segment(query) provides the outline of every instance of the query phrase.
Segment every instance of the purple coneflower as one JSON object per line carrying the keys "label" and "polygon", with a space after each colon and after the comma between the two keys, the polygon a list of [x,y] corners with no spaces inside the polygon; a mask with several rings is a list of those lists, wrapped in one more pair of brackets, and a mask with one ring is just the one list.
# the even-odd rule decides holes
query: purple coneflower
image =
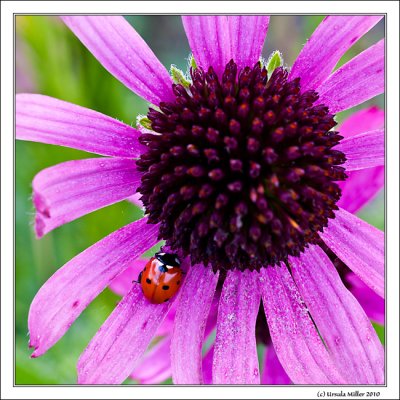
{"label": "purple coneflower", "polygon": [[[144,298],[140,286],[134,283],[82,354],[77,365],[79,384],[120,383],[132,373],[172,306],[176,311],[167,342],[161,342],[164,354],[170,350],[171,371],[174,383],[258,384],[262,383],[375,384],[384,382],[384,350],[362,306],[367,307],[366,289],[384,297],[384,234],[352,214],[369,200],[383,184],[384,141],[383,116],[375,109],[368,109],[351,117],[340,133],[334,130],[336,113],[350,108],[384,92],[384,44],[383,39],[331,73],[341,56],[382,18],[378,16],[327,16],[306,43],[290,71],[283,67],[278,55],[267,64],[259,61],[269,22],[267,16],[199,16],[183,17],[183,23],[194,57],[188,78],[173,68],[173,80],[143,40],[122,17],[63,17],[64,21],[107,70],[129,88],[152,104],[138,130],[97,112],[45,96],[25,94],[17,96],[17,138],[71,147],[110,157],[66,162],[38,173],[33,182],[37,236],[41,236],[63,224],[102,207],[125,199],[139,192],[147,216],[116,231],[71,260],[45,283],[32,302],[29,316],[30,346],[34,347],[33,358],[41,355],[60,339],[87,305],[148,249],[161,240],[180,256],[187,273],[179,293],[170,303],[151,304]],[[266,344],[265,369],[261,375],[256,345],[260,339]],[[204,339],[216,325],[216,339],[206,356],[202,357]]]}

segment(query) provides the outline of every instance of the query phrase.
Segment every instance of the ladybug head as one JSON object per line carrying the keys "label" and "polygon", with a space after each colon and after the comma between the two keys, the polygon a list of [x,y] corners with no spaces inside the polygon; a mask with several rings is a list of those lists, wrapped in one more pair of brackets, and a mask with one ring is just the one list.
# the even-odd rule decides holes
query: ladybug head
{"label": "ladybug head", "polygon": [[180,261],[178,256],[176,255],[178,254],[170,253],[159,252],[155,254],[155,257],[162,263],[168,266],[170,266],[175,267],[180,266]]}

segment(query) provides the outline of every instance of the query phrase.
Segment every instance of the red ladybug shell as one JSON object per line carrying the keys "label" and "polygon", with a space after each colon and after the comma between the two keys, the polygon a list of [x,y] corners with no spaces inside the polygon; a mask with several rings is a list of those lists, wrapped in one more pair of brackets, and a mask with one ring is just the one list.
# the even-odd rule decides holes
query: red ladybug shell
{"label": "red ladybug shell", "polygon": [[150,259],[139,276],[138,280],[141,285],[144,295],[152,304],[160,304],[167,301],[177,293],[181,284],[182,272],[178,261],[172,265],[165,263],[162,257],[166,253],[159,253]]}

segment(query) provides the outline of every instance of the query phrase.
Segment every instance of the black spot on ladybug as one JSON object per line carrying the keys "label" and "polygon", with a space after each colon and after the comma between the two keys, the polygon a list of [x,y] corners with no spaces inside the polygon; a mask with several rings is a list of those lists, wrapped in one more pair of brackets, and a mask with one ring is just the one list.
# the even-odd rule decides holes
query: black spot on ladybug
{"label": "black spot on ladybug", "polygon": [[165,302],[169,301],[169,298],[167,298],[163,301]]}
{"label": "black spot on ladybug", "polygon": [[147,278],[146,279],[146,283],[151,284],[151,279]]}
{"label": "black spot on ladybug", "polygon": [[163,285],[162,288],[164,290],[169,290],[170,287],[167,285]]}
{"label": "black spot on ladybug", "polygon": [[144,270],[145,272],[147,268],[145,266]]}
{"label": "black spot on ladybug", "polygon": [[177,283],[178,286],[180,284],[180,280],[178,280]]}
{"label": "black spot on ladybug", "polygon": [[160,265],[159,267],[159,271],[164,273],[168,271],[167,267],[164,265]]}

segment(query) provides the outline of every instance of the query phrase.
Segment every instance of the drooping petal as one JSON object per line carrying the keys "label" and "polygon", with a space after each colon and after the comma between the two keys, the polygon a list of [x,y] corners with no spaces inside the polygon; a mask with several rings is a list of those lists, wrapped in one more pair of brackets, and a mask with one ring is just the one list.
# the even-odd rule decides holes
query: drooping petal
{"label": "drooping petal", "polygon": [[335,113],[348,109],[364,102],[384,92],[384,39],[369,48],[345,64],[337,70],[316,89],[320,97],[315,104],[323,104],[329,107],[330,112]]}
{"label": "drooping petal", "polygon": [[223,70],[232,57],[231,48],[229,26],[227,16],[182,16],[183,25],[192,51],[197,65],[201,67],[205,70],[212,66],[217,75],[221,77]]}
{"label": "drooping petal", "polygon": [[121,301],[98,331],[80,357],[77,366],[79,384],[121,384],[130,374],[139,361],[172,303],[152,304],[145,298],[139,285],[134,285],[130,291]]}
{"label": "drooping petal", "polygon": [[385,137],[383,128],[371,131],[362,133],[343,139],[334,149],[341,151],[345,154],[347,160],[343,165],[346,169],[346,171],[351,171],[365,169],[384,165],[385,150],[384,145]]}
{"label": "drooping petal", "polygon": [[326,244],[356,275],[369,287],[381,297],[384,298],[384,232],[372,226],[353,215],[342,209],[335,212],[335,218],[329,220],[329,225],[320,236]]}
{"label": "drooping petal", "polygon": [[339,367],[348,384],[384,384],[384,353],[383,348],[373,327],[359,303],[344,286],[336,269],[322,249],[317,246],[311,246],[299,257],[289,257],[293,277],[311,315],[330,353]]}
{"label": "drooping petal", "polygon": [[171,352],[172,376],[175,384],[198,384],[202,383],[202,347],[207,319],[209,314],[214,294],[218,280],[219,273],[214,274],[211,268],[205,267],[201,265],[194,265],[189,270],[183,284],[177,309],[172,337]]}
{"label": "drooping petal", "polygon": [[138,365],[131,374],[130,377],[142,384],[159,384],[171,377],[171,364],[170,351],[171,339],[169,335],[168,337],[161,339],[157,344],[152,347],[148,353],[143,356]]}
{"label": "drooping petal", "polygon": [[232,270],[227,272],[219,302],[216,338],[214,346],[213,371],[213,384],[260,384],[260,372],[257,353],[255,331],[255,326],[260,303],[260,292],[258,286],[258,272]]}
{"label": "drooping petal", "polygon": [[353,273],[348,273],[345,277],[346,282],[350,285],[349,289],[354,296],[360,304],[369,318],[370,319],[379,324],[383,325],[385,320],[385,303],[384,299],[380,297],[375,293],[368,287]]}
{"label": "drooping petal", "polygon": [[158,225],[147,225],[147,217],[130,224],[107,236],[72,259],[61,268],[44,284],[36,295],[30,307],[28,322],[30,337],[30,347],[36,348],[31,357],[40,356],[61,338],[80,314],[90,303],[119,273],[144,252],[157,243]]}
{"label": "drooping petal", "polygon": [[172,101],[174,98],[172,90],[172,80],[168,72],[141,37],[122,16],[63,16],[62,20],[105,68],[128,88],[146,100],[157,105],[162,101]]}
{"label": "drooping petal", "polygon": [[272,341],[279,360],[288,375],[294,384],[342,384],[346,382],[338,371],[317,332],[296,286],[285,265],[283,264],[279,267],[270,267],[260,270],[260,285],[265,313]]}
{"label": "drooping petal", "polygon": [[339,128],[340,134],[346,138],[365,132],[382,128],[384,127],[385,118],[385,114],[384,110],[376,106],[372,106],[360,110],[353,113],[347,118],[343,121]]}
{"label": "drooping petal", "polygon": [[290,76],[292,78],[300,77],[302,91],[315,89],[328,77],[335,66],[344,53],[361,37],[373,27],[383,16],[327,16],[316,29],[304,46],[291,69]]}
{"label": "drooping petal", "polygon": [[35,228],[38,238],[60,226],[98,209],[125,199],[135,192],[140,183],[141,175],[137,170],[134,160],[123,158],[93,158],[66,162],[43,170],[36,175],[33,181],[33,202],[37,211],[35,219]]}
{"label": "drooping petal", "polygon": [[261,384],[270,385],[290,385],[291,381],[285,370],[283,368],[277,356],[272,344],[265,347],[264,366],[261,379]]}
{"label": "drooping petal", "polygon": [[128,293],[132,286],[132,281],[137,279],[141,271],[142,271],[148,260],[142,258],[138,258],[131,263],[128,268],[124,270],[117,276],[113,279],[109,286],[110,289],[115,293],[120,296],[124,296]]}
{"label": "drooping petal", "polygon": [[139,157],[144,148],[138,141],[140,134],[136,129],[119,121],[98,112],[47,96],[35,94],[16,94],[16,135],[17,139],[32,141],[69,147],[101,155],[133,158]]}
{"label": "drooping petal", "polygon": [[228,16],[228,20],[230,32],[232,54],[231,55],[237,65],[239,70],[247,66],[252,67],[259,60],[267,33],[270,17],[260,15],[258,16]]}

